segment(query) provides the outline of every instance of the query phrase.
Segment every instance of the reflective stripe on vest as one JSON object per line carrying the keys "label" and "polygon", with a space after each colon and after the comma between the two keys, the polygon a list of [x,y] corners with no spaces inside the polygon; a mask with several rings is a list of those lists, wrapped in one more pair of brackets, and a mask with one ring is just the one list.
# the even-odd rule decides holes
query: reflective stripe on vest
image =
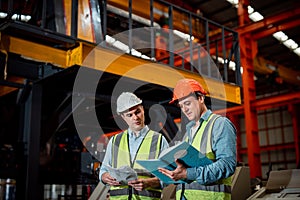
{"label": "reflective stripe on vest", "polygon": [[[188,200],[200,200],[198,199],[205,200],[231,200],[231,195],[230,193],[222,192],[216,192],[212,191],[202,190],[196,189],[198,190],[188,190],[188,192],[185,192],[184,195],[185,199]],[[176,199],[180,200],[180,193],[179,196],[177,191],[176,195]]]}
{"label": "reflective stripe on vest", "polygon": [[[197,199],[199,194],[204,199],[230,199],[231,197],[230,192],[231,194],[231,176],[220,180],[215,183],[208,185],[201,185],[195,181],[189,184],[185,184],[184,195],[187,199]],[[211,114],[207,121],[203,121],[193,140],[192,145],[193,146],[202,153],[206,155],[210,159],[214,161],[215,159],[215,155],[212,150],[212,141],[211,136],[212,132],[212,128],[216,119],[220,117],[219,115]],[[182,189],[182,185],[178,185],[176,195],[179,200],[179,196],[180,197]],[[188,139],[186,136],[185,140],[188,141]]]}
{"label": "reflective stripe on vest", "polygon": [[[129,148],[129,142],[128,132],[127,130],[122,133],[114,136],[112,144],[112,167],[116,168],[120,168],[122,166],[129,166],[133,168],[137,173],[139,178],[146,178],[153,177],[153,175],[145,170],[142,166],[135,162],[135,160],[145,160],[158,158],[161,146],[162,139],[162,135],[151,130],[147,133],[145,137],[141,143],[139,147],[135,158],[132,164],[131,159]],[[137,199],[133,196],[140,195],[139,199],[159,199],[161,195],[161,189],[153,188],[148,188],[142,192],[134,190],[130,187],[126,186],[121,186],[113,187],[112,185],[110,193],[111,199],[122,199],[121,195],[127,197],[131,195],[132,199]],[[116,198],[113,197],[116,196]]]}
{"label": "reflective stripe on vest", "polygon": [[[139,197],[138,199],[160,199],[161,197],[161,192],[159,191],[157,191],[141,190],[143,191],[132,190],[129,194],[129,190],[128,188],[124,188],[122,189],[121,189],[110,191],[111,194],[109,195],[114,196],[126,196],[126,200],[127,200],[129,195],[131,195],[134,197],[131,199],[135,199],[137,198],[133,196],[137,196],[150,197],[148,198],[143,198]],[[114,197],[110,199],[118,199],[117,197],[115,198]]]}

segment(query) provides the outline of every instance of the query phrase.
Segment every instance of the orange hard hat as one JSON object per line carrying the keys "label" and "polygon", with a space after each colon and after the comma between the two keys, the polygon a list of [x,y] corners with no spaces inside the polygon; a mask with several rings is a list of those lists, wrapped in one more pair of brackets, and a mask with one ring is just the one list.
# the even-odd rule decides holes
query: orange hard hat
{"label": "orange hard hat", "polygon": [[193,79],[182,79],[178,81],[174,89],[173,93],[173,97],[171,101],[168,103],[173,103],[178,100],[185,97],[189,96],[190,94],[195,92],[199,92],[204,95],[208,94],[207,93],[203,88],[201,84],[195,80]]}

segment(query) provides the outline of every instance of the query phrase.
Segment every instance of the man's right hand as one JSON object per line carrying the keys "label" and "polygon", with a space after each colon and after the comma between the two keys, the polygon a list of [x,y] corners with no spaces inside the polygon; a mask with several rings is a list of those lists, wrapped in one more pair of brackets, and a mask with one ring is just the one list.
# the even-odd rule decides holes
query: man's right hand
{"label": "man's right hand", "polygon": [[121,185],[120,182],[116,181],[116,179],[111,176],[110,175],[107,171],[106,173],[102,174],[102,177],[101,178],[103,182],[112,186],[119,186]]}
{"label": "man's right hand", "polygon": [[185,166],[180,162],[179,161],[179,160],[174,161],[176,162],[177,168],[173,171],[168,170],[164,168],[158,168],[159,171],[165,175],[176,181],[180,180],[181,179],[186,179],[187,177],[187,170]]}

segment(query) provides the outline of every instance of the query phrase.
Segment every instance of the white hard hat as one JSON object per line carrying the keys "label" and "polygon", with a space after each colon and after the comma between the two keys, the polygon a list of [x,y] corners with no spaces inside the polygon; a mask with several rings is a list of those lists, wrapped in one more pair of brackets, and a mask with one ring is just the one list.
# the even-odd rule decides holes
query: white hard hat
{"label": "white hard hat", "polygon": [[119,114],[127,110],[128,110],[133,107],[142,103],[142,100],[139,98],[134,94],[130,92],[124,92],[118,97],[117,102],[117,113]]}

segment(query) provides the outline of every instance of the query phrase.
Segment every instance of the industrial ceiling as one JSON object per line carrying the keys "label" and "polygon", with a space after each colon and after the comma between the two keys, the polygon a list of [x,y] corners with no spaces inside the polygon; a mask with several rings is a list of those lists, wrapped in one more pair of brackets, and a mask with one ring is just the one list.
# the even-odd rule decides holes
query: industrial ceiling
{"label": "industrial ceiling", "polygon": [[[198,9],[201,11],[204,17],[233,29],[239,29],[238,14],[238,9],[226,0],[212,0],[208,1],[204,0],[186,0],[185,3],[188,4],[191,8]],[[283,45],[271,35],[258,39],[258,53],[262,56],[277,63],[296,70],[300,70],[300,57],[298,56],[289,49]],[[300,8],[300,2],[295,0],[280,1],[276,0],[253,0],[248,1],[253,9],[263,15],[265,19],[284,13],[286,14],[291,12],[295,12],[295,8]],[[300,44],[300,30],[299,13],[293,17],[286,20],[289,22],[297,22],[293,27],[284,30],[285,34],[290,38],[294,40],[296,43]],[[278,26],[283,25],[287,21],[282,21]]]}
{"label": "industrial ceiling", "polygon": [[[288,0],[284,1],[274,0],[252,0],[248,2],[252,8],[264,17],[263,22],[265,28],[257,30],[258,31],[252,35],[261,35],[261,33],[270,30],[282,31],[291,39],[295,41],[300,47],[300,2],[296,0]],[[267,60],[267,67],[284,69],[285,72],[291,76],[296,76],[296,79],[292,82],[277,85],[274,89],[280,89],[289,91],[294,90],[298,90],[300,85],[300,56],[296,54],[290,49],[288,48],[270,34],[263,37],[262,36],[257,39],[257,43],[258,51],[257,56],[261,57]],[[233,29],[239,31],[240,27],[238,13],[238,9],[226,0],[212,0],[208,1],[204,0],[187,0],[181,5],[191,9],[197,10],[199,9],[204,17]],[[272,84],[272,78],[270,74],[262,74],[256,73],[257,79],[257,93],[261,94],[265,92],[271,92],[269,83]],[[251,21],[243,27],[250,25],[254,27],[253,24],[259,24]]]}

